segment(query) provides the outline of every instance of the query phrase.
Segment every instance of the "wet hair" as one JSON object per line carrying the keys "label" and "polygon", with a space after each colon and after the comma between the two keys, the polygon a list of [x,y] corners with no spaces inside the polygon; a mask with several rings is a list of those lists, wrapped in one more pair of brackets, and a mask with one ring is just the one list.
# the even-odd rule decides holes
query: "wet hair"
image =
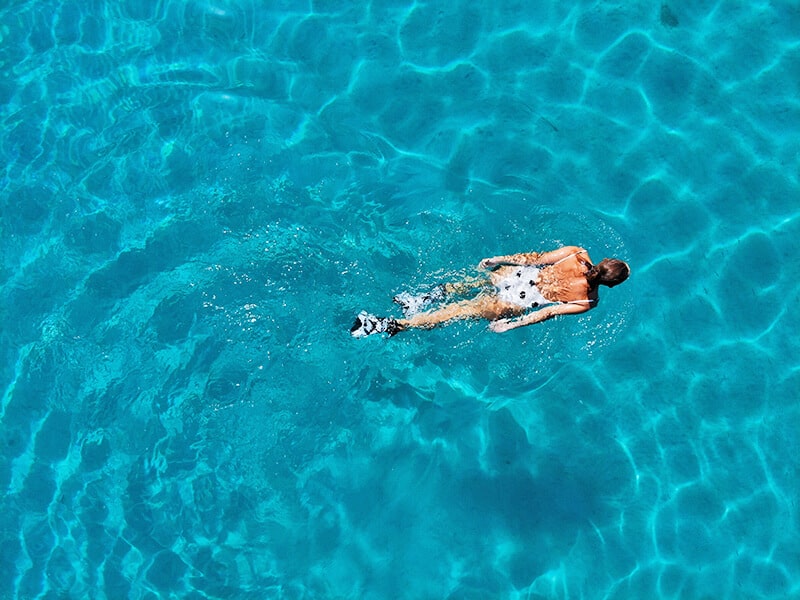
{"label": "wet hair", "polygon": [[609,287],[613,287],[625,281],[630,276],[630,268],[626,262],[616,259],[610,259],[606,258],[596,265],[593,266],[587,276],[587,278],[592,286],[596,286],[601,284]]}

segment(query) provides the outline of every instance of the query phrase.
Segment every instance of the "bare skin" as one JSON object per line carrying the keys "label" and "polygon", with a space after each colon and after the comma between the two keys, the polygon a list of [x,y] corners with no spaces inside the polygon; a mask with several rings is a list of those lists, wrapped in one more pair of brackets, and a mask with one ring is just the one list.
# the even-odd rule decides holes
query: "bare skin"
{"label": "bare skin", "polygon": [[[408,319],[398,319],[397,324],[402,328],[430,328],[455,319],[482,318],[491,321],[490,329],[495,332],[502,332],[543,321],[559,315],[583,313],[591,309],[597,301],[597,289],[589,286],[587,274],[592,265],[587,252],[582,248],[575,246],[566,246],[550,252],[541,253],[526,253],[486,258],[479,263],[478,267],[485,270],[493,269],[488,274],[489,281],[495,285],[507,278],[514,267],[530,265],[542,266],[537,284],[543,296],[550,301],[562,303],[550,305],[526,314],[526,308],[503,301],[493,293],[481,293],[475,298],[446,305],[440,309],[415,315]],[[485,286],[486,280],[477,279],[459,284],[449,284],[444,288],[449,292],[462,292],[465,286]]]}

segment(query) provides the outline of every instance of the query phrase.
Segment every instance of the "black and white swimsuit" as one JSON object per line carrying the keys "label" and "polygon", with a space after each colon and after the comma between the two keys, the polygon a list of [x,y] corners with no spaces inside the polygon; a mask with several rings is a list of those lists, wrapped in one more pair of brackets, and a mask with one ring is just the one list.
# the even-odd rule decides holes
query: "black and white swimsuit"
{"label": "black and white swimsuit", "polygon": [[[545,298],[538,287],[538,280],[542,267],[526,265],[516,267],[505,277],[496,284],[497,295],[499,299],[510,304],[526,309],[552,304],[594,304],[595,300],[589,299],[564,302],[554,301]],[[555,265],[585,251],[580,251],[563,258],[552,264]]]}
{"label": "black and white swimsuit", "polygon": [[521,266],[513,269],[510,275],[499,281],[496,285],[498,299],[523,308],[534,308],[544,305],[554,303],[544,297],[538,287],[538,279],[541,268],[533,266]]}

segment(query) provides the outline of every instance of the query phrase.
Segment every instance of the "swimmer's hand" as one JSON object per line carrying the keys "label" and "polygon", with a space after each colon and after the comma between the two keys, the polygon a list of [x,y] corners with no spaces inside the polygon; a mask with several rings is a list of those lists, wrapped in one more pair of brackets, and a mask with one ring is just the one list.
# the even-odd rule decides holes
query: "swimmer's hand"
{"label": "swimmer's hand", "polygon": [[502,333],[521,326],[523,324],[518,321],[516,321],[509,319],[499,319],[492,321],[489,325],[490,330],[496,333]]}

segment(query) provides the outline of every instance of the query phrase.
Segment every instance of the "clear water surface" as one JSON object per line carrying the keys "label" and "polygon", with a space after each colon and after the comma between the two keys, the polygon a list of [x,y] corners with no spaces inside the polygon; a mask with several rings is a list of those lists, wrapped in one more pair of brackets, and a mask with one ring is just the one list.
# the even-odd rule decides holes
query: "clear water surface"
{"label": "clear water surface", "polygon": [[[148,0],[8,2],[0,7],[0,448],[0,598],[532,598],[545,599],[656,598],[800,598],[800,378],[797,357],[800,208],[800,11],[794,1],[573,2]],[[495,336],[480,322],[384,338],[351,340],[346,331],[359,309],[390,313],[392,295],[469,274],[482,256],[561,246],[583,244],[595,259],[615,255],[630,261],[634,275],[588,314]]]}

